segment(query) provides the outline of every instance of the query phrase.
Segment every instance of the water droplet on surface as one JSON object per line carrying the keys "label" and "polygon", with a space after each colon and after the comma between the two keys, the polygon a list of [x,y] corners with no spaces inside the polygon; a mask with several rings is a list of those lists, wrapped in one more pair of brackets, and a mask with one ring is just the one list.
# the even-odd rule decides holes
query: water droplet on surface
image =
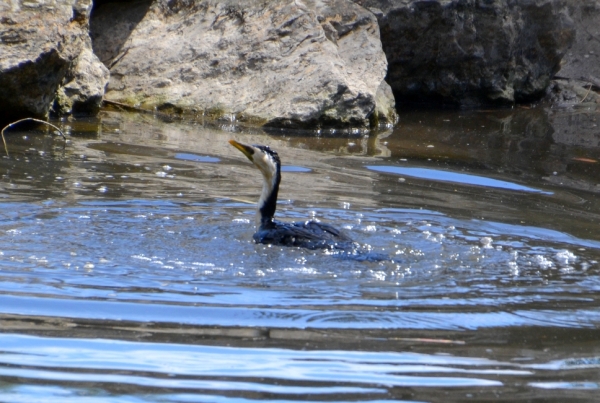
{"label": "water droplet on surface", "polygon": [[493,240],[491,237],[481,237],[479,241],[480,243],[485,249],[492,248],[492,244]]}
{"label": "water droplet on surface", "polygon": [[563,250],[556,253],[555,257],[558,263],[562,265],[568,265],[573,262],[577,261],[577,256],[575,255],[571,252],[567,250]]}

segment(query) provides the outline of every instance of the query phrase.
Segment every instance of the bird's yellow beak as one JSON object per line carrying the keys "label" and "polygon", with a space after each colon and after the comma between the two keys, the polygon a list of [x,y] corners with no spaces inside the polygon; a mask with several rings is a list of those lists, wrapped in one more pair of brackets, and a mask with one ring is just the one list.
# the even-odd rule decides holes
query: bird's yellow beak
{"label": "bird's yellow beak", "polygon": [[254,152],[253,148],[250,147],[246,145],[239,143],[234,140],[229,140],[229,143],[233,146],[239,150],[251,161],[253,161],[253,156]]}

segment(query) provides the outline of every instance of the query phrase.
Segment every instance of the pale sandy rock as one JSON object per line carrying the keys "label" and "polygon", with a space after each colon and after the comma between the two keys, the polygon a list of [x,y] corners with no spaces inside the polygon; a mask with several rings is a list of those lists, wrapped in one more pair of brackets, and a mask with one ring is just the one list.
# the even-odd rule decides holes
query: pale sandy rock
{"label": "pale sandy rock", "polygon": [[56,107],[61,109],[57,112],[64,114],[92,114],[97,112],[102,102],[105,88],[108,83],[110,73],[108,69],[104,66],[94,54],[90,48],[85,48],[75,60],[72,67],[63,81],[57,92]]}
{"label": "pale sandy rock", "polygon": [[[388,64],[381,48],[377,23],[372,13],[346,0],[202,1],[176,1],[158,0],[151,3],[99,7],[92,18],[92,34],[95,50],[102,61],[110,68],[111,76],[106,99],[151,108],[173,107],[179,110],[216,118],[224,116],[265,125],[289,127],[312,127],[326,125],[349,125],[366,126],[374,119],[383,122],[395,119],[392,91],[378,91],[383,84]],[[377,98],[383,101],[377,109]]]}
{"label": "pale sandy rock", "polygon": [[[88,32],[88,19],[92,4],[90,0],[12,0],[0,2],[0,121],[4,122],[13,121],[23,117],[46,117],[57,98],[57,91],[65,82],[66,77],[78,75],[75,70],[82,51],[91,49],[91,42]],[[106,75],[101,75],[97,78],[105,81],[97,83],[92,109],[97,109],[106,80]],[[87,63],[97,69],[104,68],[94,54],[87,53]],[[70,82],[71,92],[75,87],[75,83]],[[92,88],[88,82],[88,89],[80,91],[82,93]],[[73,100],[74,107],[81,99]],[[90,106],[88,99],[83,102]]]}

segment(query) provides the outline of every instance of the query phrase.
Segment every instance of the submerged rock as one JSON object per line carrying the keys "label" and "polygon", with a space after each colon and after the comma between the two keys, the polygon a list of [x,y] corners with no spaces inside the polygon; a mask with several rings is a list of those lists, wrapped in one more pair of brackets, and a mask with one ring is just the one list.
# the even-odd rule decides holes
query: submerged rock
{"label": "submerged rock", "polygon": [[88,32],[88,18],[92,0],[72,0],[38,1],[26,1],[0,2],[0,121],[5,122],[13,121],[23,117],[35,117],[46,118],[53,106],[63,112],[77,111],[94,113],[99,108],[104,88],[108,80],[108,71],[91,51],[91,42]]}
{"label": "submerged rock", "polygon": [[382,123],[396,120],[393,96],[384,80],[388,66],[380,42],[377,21],[373,14],[348,0],[242,1],[157,1],[99,5],[92,16],[92,36],[95,51],[112,72],[105,99],[142,107],[173,110],[216,118],[224,117],[263,125],[287,127],[309,127],[335,125],[365,126],[374,122]]}
{"label": "submerged rock", "polygon": [[470,0],[355,0],[355,2],[369,8],[378,18],[381,31],[381,38],[389,65],[387,80],[393,90],[398,102],[433,101],[467,107],[473,107],[490,104],[512,104],[518,101],[527,101],[543,95],[553,75],[559,70],[561,60],[574,38],[574,28],[567,9],[568,2],[564,0],[541,0],[521,1],[499,0],[480,1]]}

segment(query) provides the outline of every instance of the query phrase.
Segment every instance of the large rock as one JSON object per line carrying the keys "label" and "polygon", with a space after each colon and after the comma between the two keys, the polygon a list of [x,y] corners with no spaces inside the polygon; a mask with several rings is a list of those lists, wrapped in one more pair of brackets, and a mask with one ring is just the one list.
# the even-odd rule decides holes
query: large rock
{"label": "large rock", "polygon": [[600,87],[600,2],[597,0],[581,0],[569,3],[570,14],[575,22],[576,38],[574,43],[565,56],[563,64],[558,74],[562,77],[577,80],[590,80]]}
{"label": "large rock", "polygon": [[0,122],[9,122],[24,117],[47,117],[52,107],[64,112],[76,111],[94,113],[99,107],[104,89],[108,79],[108,71],[91,51],[91,42],[88,32],[88,18],[92,0],[49,0],[16,1],[0,1]]}
{"label": "large rock", "polygon": [[527,101],[542,96],[552,77],[559,70],[561,59],[574,39],[574,27],[567,10],[568,1],[562,0],[426,0],[355,0],[358,3],[372,10],[378,17],[383,45],[389,64],[387,80],[391,86],[398,102],[435,101],[468,107],[474,107],[489,104],[512,104],[519,101]]}
{"label": "large rock", "polygon": [[384,80],[388,66],[381,45],[377,20],[370,12],[346,0],[200,1],[155,0],[146,2],[101,5],[94,10],[91,24],[94,49],[102,61],[110,68],[111,76],[105,99],[143,107],[173,110],[218,118],[222,116],[263,125],[290,127],[309,127],[335,125],[365,126],[373,122],[393,121],[395,117],[393,96]]}
{"label": "large rock", "polygon": [[105,88],[108,83],[110,73],[106,67],[100,62],[91,49],[86,47],[81,52],[72,63],[71,67],[63,79],[62,84],[57,91],[57,96],[55,100],[54,111],[60,114],[95,114],[99,109],[102,102]]}

